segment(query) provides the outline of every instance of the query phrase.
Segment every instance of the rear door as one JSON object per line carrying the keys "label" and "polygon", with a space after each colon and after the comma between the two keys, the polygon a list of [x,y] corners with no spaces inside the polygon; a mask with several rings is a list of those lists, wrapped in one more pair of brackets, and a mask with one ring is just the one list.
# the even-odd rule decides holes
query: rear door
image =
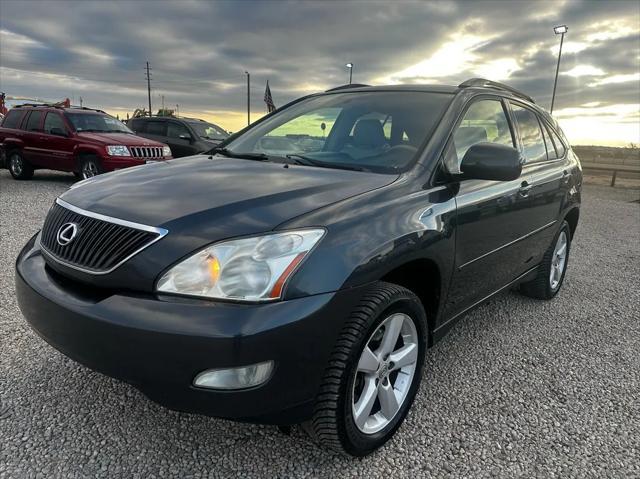
{"label": "rear door", "polygon": [[526,162],[522,172],[523,182],[528,183],[529,191],[528,219],[534,233],[527,241],[527,254],[533,256],[535,265],[540,262],[555,233],[563,199],[567,195],[569,181],[571,177],[565,152],[561,151],[562,155],[558,155],[549,131],[536,112],[525,105],[510,100],[512,112],[520,143],[520,148]]}
{"label": "rear door", "polygon": [[151,119],[144,122],[144,127],[142,131],[139,135],[152,140],[164,143],[166,139],[167,127],[167,121],[160,119]]}
{"label": "rear door", "polygon": [[70,138],[70,133],[62,115],[58,112],[51,111],[46,113],[43,128],[43,134],[39,136],[38,146],[41,150],[41,160],[42,166],[52,169],[64,171],[73,171],[75,167],[73,159],[73,151],[75,143],[74,139]]}
{"label": "rear door", "polygon": [[[456,196],[456,248],[454,272],[446,303],[447,317],[461,312],[507,284],[527,269],[535,265],[527,254],[524,240],[532,230],[528,215],[529,198],[522,188],[523,179],[519,178],[511,181],[495,181],[468,179],[459,182],[459,190]],[[506,101],[496,97],[485,96],[474,100],[467,107],[447,146],[446,161],[450,172],[458,171],[465,153],[474,144],[486,142],[517,146],[517,138],[511,122]]]}
{"label": "rear door", "polygon": [[167,121],[167,137],[163,142],[167,143],[171,149],[173,157],[180,157],[192,155],[198,153],[192,145],[195,139],[189,129],[181,123],[176,121]]}
{"label": "rear door", "polygon": [[28,112],[28,116],[23,124],[23,139],[24,143],[23,152],[25,159],[32,165],[40,167],[46,167],[46,160],[42,150],[42,143],[40,139],[42,135],[43,131],[44,111],[35,109]]}

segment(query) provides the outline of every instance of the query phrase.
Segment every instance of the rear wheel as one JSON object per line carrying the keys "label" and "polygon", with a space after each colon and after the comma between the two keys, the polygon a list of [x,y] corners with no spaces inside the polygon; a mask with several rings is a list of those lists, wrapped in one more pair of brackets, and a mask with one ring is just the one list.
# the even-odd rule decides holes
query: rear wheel
{"label": "rear wheel", "polygon": [[18,151],[13,151],[9,153],[8,162],[8,168],[13,178],[17,180],[27,180],[32,178],[34,173],[34,169],[23,157],[22,153]]}
{"label": "rear wheel", "polygon": [[564,220],[562,226],[554,238],[554,240],[545,254],[538,270],[536,278],[529,282],[523,283],[520,287],[520,291],[527,296],[539,299],[552,299],[559,291],[563,283],[568,263],[570,248],[571,234],[569,224]]}
{"label": "rear wheel", "polygon": [[330,360],[316,404],[313,418],[307,429],[324,445],[340,452],[355,456],[363,456],[382,446],[391,438],[406,416],[415,396],[420,383],[427,341],[427,324],[425,312],[418,298],[409,290],[392,284],[379,282],[368,291],[345,323]]}
{"label": "rear wheel", "polygon": [[85,156],[80,159],[80,177],[83,179],[87,179],[95,176],[104,172],[101,166],[100,161],[97,157],[93,156]]}

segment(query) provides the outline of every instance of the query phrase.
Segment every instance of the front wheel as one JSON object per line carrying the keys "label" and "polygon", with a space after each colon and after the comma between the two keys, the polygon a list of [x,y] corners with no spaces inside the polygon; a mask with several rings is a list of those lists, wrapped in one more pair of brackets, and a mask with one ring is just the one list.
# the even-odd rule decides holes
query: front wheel
{"label": "front wheel", "polygon": [[95,176],[103,172],[99,159],[93,156],[84,156],[80,161],[80,177],[83,179],[87,179]]}
{"label": "front wheel", "polygon": [[409,290],[389,283],[379,282],[369,289],[344,325],[329,362],[318,397],[313,418],[307,428],[323,445],[340,452],[355,456],[364,456],[385,444],[391,438],[406,416],[417,392],[421,379],[428,332],[426,316],[420,300]]}
{"label": "front wheel", "polygon": [[9,154],[8,163],[8,168],[13,178],[17,180],[27,180],[32,178],[34,173],[34,169],[24,158],[22,154],[18,151],[14,151]]}
{"label": "front wheel", "polygon": [[569,226],[567,222],[563,221],[562,225],[544,256],[542,261],[539,266],[536,278],[529,282],[524,283],[520,286],[520,290],[524,295],[538,299],[550,300],[557,294],[561,287],[565,276],[568,263],[571,243],[571,234]]}

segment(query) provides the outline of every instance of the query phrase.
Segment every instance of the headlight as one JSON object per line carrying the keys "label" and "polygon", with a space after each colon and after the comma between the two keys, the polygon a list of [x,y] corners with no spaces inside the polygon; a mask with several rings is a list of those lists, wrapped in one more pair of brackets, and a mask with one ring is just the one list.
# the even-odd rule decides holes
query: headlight
{"label": "headlight", "polygon": [[303,259],[324,235],[324,229],[306,229],[222,242],[210,246],[198,252],[174,266],[161,277],[156,288],[158,292],[223,299],[254,301],[272,300],[280,298],[285,283]]}
{"label": "headlight", "polygon": [[167,157],[172,156],[172,152],[169,146],[164,146],[162,151],[163,157]]}
{"label": "headlight", "polygon": [[109,145],[111,146],[107,146],[107,151],[108,155],[113,156],[131,156],[129,150],[126,146],[122,145]]}

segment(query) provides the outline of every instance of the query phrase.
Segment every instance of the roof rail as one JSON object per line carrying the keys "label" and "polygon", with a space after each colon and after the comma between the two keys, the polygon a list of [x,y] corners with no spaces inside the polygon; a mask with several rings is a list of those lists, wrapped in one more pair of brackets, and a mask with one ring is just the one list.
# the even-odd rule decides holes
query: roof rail
{"label": "roof rail", "polygon": [[516,89],[505,84],[481,78],[472,78],[458,85],[459,88],[480,87],[490,88],[500,90],[507,91],[513,94],[518,97],[525,99],[535,104],[535,100],[531,97]]}
{"label": "roof rail", "polygon": [[15,105],[14,108],[25,107],[37,107],[56,108],[63,108],[62,106],[53,104],[39,104],[29,103],[25,103],[23,104]]}
{"label": "roof rail", "polygon": [[326,90],[326,92],[336,91],[339,90],[351,88],[368,87],[371,85],[363,84],[345,84],[347,85],[343,85]]}

